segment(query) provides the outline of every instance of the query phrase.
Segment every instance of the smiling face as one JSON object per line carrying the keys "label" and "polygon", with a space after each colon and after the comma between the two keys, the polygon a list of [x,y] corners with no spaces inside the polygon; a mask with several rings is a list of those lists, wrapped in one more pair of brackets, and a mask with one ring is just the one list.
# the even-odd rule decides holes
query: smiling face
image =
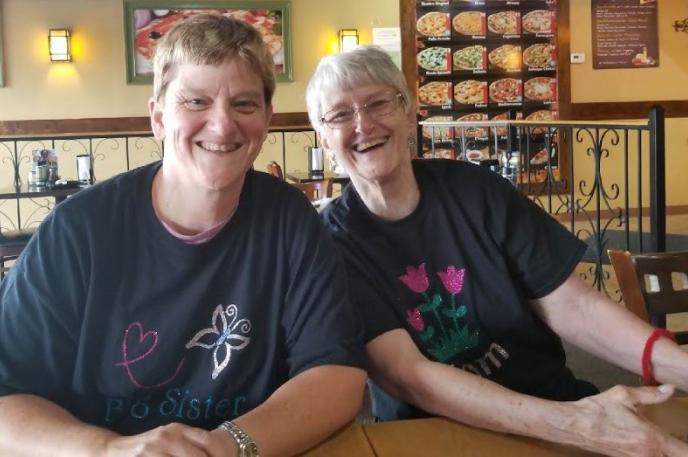
{"label": "smiling face", "polygon": [[264,141],[272,112],[272,106],[265,103],[263,87],[260,76],[236,56],[218,65],[180,64],[161,101],[149,100],[152,129],[157,139],[164,140],[165,152],[163,163],[164,173],[180,186],[206,192],[225,191],[240,192],[246,174],[260,150]]}
{"label": "smiling face", "polygon": [[409,136],[413,134],[415,126],[415,114],[403,103],[398,103],[390,113],[383,116],[375,116],[364,109],[359,109],[365,105],[371,107],[380,99],[395,94],[395,88],[382,84],[365,84],[349,89],[325,91],[321,99],[323,114],[334,110],[354,108],[359,110],[350,123],[334,129],[326,124],[319,130],[324,148],[333,152],[338,163],[344,167],[354,181],[362,180],[381,183],[396,178],[404,167],[410,167]]}

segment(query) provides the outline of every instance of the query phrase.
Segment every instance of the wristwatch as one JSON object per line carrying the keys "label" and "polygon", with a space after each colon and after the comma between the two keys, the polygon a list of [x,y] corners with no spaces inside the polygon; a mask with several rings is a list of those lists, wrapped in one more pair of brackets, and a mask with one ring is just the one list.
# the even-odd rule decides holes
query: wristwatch
{"label": "wristwatch", "polygon": [[238,457],[259,457],[258,449],[256,444],[248,434],[238,426],[231,421],[226,421],[219,425],[219,428],[225,431],[236,441],[239,451]]}

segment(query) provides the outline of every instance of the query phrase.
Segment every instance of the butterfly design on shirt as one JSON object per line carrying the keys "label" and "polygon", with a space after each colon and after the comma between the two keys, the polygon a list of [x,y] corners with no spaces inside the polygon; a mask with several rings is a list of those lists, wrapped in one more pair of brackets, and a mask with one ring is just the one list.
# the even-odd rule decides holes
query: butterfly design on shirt
{"label": "butterfly design on shirt", "polygon": [[204,349],[213,350],[214,367],[211,378],[216,379],[221,372],[228,366],[231,358],[232,351],[243,350],[249,343],[251,339],[248,335],[250,333],[252,325],[248,319],[238,319],[239,312],[236,305],[232,304],[223,309],[222,305],[218,305],[213,312],[211,326],[200,331],[195,335],[191,339],[186,345],[187,350],[193,347],[200,347]]}

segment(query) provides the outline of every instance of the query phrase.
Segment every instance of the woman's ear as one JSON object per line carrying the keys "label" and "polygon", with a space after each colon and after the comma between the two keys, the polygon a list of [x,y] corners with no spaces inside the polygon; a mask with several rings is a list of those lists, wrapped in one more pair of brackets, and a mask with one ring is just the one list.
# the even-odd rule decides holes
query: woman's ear
{"label": "woman's ear", "polygon": [[321,130],[316,133],[317,135],[320,140],[321,147],[325,150],[330,150],[329,143],[327,136],[323,135]]}
{"label": "woman's ear", "polygon": [[165,135],[164,130],[163,113],[162,104],[158,102],[153,98],[150,98],[148,104],[151,126],[152,131],[156,139],[163,141]]}

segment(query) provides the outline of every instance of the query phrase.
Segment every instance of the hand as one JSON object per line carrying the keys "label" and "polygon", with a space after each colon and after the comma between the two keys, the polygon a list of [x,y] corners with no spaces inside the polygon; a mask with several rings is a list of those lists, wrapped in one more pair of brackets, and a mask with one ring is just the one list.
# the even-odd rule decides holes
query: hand
{"label": "hand", "polygon": [[665,385],[658,387],[633,387],[617,386],[600,394],[582,399],[570,405],[577,410],[572,417],[569,429],[580,436],[580,441],[570,443],[588,450],[610,456],[619,457],[676,457],[688,455],[688,445],[667,433],[637,414],[637,406],[661,403],[670,398],[674,391],[674,386]]}
{"label": "hand", "polygon": [[177,423],[173,423],[133,436],[116,436],[111,438],[106,442],[104,456],[109,457],[235,457],[238,449],[233,439],[225,432],[221,430],[209,431]]}

